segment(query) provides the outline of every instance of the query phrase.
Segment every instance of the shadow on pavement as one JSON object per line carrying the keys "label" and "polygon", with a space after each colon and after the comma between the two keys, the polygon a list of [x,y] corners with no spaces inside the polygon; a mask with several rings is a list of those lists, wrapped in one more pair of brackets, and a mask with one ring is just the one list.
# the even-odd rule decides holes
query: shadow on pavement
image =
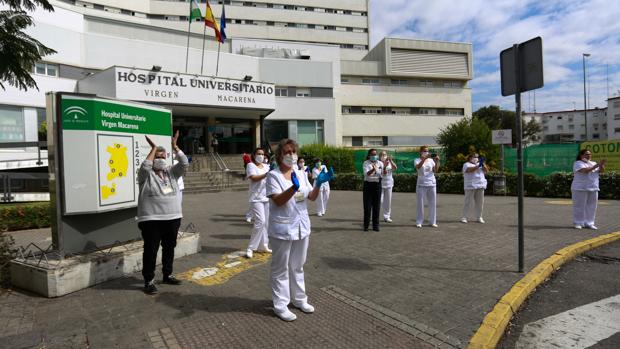
{"label": "shadow on pavement", "polygon": [[178,317],[189,317],[199,312],[216,313],[229,313],[233,312],[242,313],[251,313],[268,317],[274,317],[272,310],[272,302],[266,299],[262,300],[258,300],[236,297],[228,297],[214,296],[203,294],[186,294],[164,291],[155,296],[155,302],[159,303],[179,311]]}
{"label": "shadow on pavement", "polygon": [[355,258],[350,258],[328,257],[322,257],[321,259],[331,268],[337,269],[354,270],[359,270],[357,271],[366,270],[370,270],[375,269],[371,265],[359,259]]}
{"label": "shadow on pavement", "polygon": [[217,234],[209,235],[209,237],[225,240],[243,240],[251,238],[249,233],[247,234]]}
{"label": "shadow on pavement", "polygon": [[209,245],[205,246],[203,245],[200,252],[202,254],[214,254],[219,255],[228,254],[234,252],[239,251],[239,249],[230,247],[220,246],[213,246]]}
{"label": "shadow on pavement", "polygon": [[[573,229],[572,226],[563,225],[563,226],[540,225],[532,225],[524,224],[524,229],[528,230],[532,230],[536,231],[541,230],[564,230]],[[518,225],[508,225],[508,227],[514,228],[518,228]]]}

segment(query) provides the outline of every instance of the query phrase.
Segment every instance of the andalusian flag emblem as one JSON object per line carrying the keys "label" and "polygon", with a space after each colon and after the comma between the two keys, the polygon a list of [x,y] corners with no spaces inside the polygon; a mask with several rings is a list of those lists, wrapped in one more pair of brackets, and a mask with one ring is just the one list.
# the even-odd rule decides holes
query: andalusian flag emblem
{"label": "andalusian flag emblem", "polygon": [[200,19],[202,18],[202,14],[199,7],[197,0],[191,0],[190,7],[189,21],[191,22],[195,20],[196,19]]}

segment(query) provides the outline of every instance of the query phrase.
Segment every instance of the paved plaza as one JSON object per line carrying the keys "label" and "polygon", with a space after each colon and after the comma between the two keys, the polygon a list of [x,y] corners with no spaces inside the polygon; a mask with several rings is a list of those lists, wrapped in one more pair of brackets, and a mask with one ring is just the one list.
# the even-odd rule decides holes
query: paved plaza
{"label": "paved plaza", "polygon": [[[234,254],[247,247],[251,226],[242,219],[248,206],[246,192],[225,192],[184,196],[184,227],[191,222],[201,234],[202,252],[175,261],[175,274],[190,275],[193,271],[228,263],[237,267],[218,283],[185,282],[182,286],[161,285],[159,295],[149,297],[141,292],[141,274],[137,273],[56,299],[48,299],[16,290],[4,290],[0,296],[0,347],[15,348],[45,347],[50,348],[84,347],[99,348],[283,348],[295,346],[305,348],[452,348],[465,346],[485,315],[522,275],[517,272],[517,198],[486,196],[485,213],[486,224],[459,222],[463,199],[460,195],[438,195],[438,228],[415,228],[415,193],[395,193],[393,201],[393,224],[382,223],[380,232],[362,232],[362,192],[333,191],[325,217],[311,216],[313,226],[306,270],[306,284],[310,302],[316,306],[316,313],[307,316],[297,311],[298,320],[287,324],[272,315],[268,277],[269,259],[262,257],[251,263]],[[620,201],[601,201],[597,217],[598,231],[572,229],[570,201],[562,199],[525,198],[525,271],[564,246],[599,235],[620,230]],[[49,229],[13,233],[19,243],[47,240]]]}

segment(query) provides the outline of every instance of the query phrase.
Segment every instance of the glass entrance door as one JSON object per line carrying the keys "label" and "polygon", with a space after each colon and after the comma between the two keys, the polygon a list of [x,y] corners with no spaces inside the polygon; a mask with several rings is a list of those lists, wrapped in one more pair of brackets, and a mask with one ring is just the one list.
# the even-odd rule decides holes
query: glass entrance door
{"label": "glass entrance door", "polygon": [[228,119],[220,119],[219,121],[215,126],[213,134],[217,137],[218,143],[218,147],[217,151],[221,154],[240,154],[246,152],[250,153],[253,149],[253,139],[251,122],[246,120],[235,121]]}

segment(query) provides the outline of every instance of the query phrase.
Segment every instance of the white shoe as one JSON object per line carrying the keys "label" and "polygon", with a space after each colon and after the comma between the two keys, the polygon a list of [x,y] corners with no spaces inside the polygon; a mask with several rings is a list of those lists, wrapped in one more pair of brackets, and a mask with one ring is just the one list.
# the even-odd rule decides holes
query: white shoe
{"label": "white shoe", "polygon": [[317,213],[318,218],[319,217],[322,217],[324,215],[321,213]]}
{"label": "white shoe", "polygon": [[388,223],[392,223],[393,221],[392,222],[391,218],[387,217],[389,218],[385,218],[384,221]]}
{"label": "white shoe", "polygon": [[467,218],[461,218],[460,221],[462,223],[468,223],[468,222]]}
{"label": "white shoe", "polygon": [[594,225],[585,225],[585,229],[586,228],[594,230],[597,230],[598,228]]}
{"label": "white shoe", "polygon": [[418,228],[422,228],[422,224],[416,224],[417,229]]}
{"label": "white shoe", "polygon": [[246,257],[249,258],[253,258],[253,251],[251,249],[247,249],[246,253]]}
{"label": "white shoe", "polygon": [[265,249],[261,249],[257,250],[257,252],[264,253],[272,253],[272,249],[267,248]]}
{"label": "white shoe", "polygon": [[431,224],[431,227],[436,228],[439,226],[436,224]]}
{"label": "white shoe", "polygon": [[578,229],[582,229],[582,226],[578,224],[577,224],[573,226],[575,227],[573,228]]}
{"label": "white shoe", "polygon": [[252,219],[251,218],[247,218],[245,219],[246,223],[251,224],[252,223]]}
{"label": "white shoe", "polygon": [[481,217],[476,221],[479,223],[484,224],[485,222],[483,218]]}
{"label": "white shoe", "polygon": [[315,308],[311,305],[308,303],[303,303],[303,304],[296,305],[298,304],[294,304],[295,307],[299,309],[303,312],[309,314],[313,313],[315,310]]}
{"label": "white shoe", "polygon": [[297,316],[289,310],[287,309],[285,310],[280,312],[280,311],[273,310],[277,316],[284,321],[290,322],[296,320]]}

